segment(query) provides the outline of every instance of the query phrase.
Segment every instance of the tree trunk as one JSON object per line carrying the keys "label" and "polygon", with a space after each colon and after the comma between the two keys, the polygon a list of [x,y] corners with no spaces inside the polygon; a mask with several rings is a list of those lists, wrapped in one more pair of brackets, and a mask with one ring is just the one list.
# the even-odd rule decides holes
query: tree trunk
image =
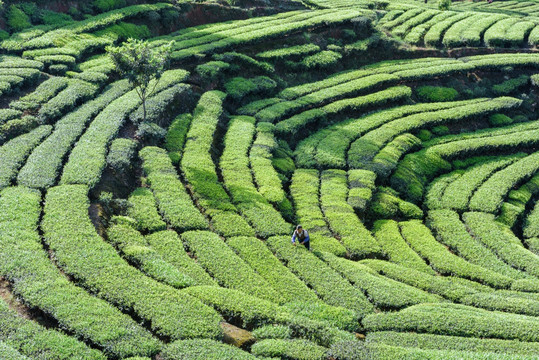
{"label": "tree trunk", "polygon": [[146,106],[146,99],[144,98],[142,99],[143,113],[143,121],[146,122],[147,113]]}

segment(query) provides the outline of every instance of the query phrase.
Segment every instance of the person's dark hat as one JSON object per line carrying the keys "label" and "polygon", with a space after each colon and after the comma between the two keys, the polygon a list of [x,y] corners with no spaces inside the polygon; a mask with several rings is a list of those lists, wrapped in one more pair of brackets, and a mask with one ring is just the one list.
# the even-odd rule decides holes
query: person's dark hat
{"label": "person's dark hat", "polygon": [[297,225],[296,228],[297,231],[298,229],[302,228],[302,225]]}

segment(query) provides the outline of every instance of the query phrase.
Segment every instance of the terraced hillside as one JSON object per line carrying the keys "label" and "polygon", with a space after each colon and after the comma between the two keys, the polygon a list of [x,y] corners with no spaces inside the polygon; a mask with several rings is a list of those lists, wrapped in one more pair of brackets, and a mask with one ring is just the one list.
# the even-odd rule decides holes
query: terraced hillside
{"label": "terraced hillside", "polygon": [[[47,1],[5,3],[0,40],[0,359],[129,359],[133,360],[214,359],[504,359],[539,359],[539,4],[532,1],[456,2],[445,12],[432,1],[331,0],[194,2],[95,1],[72,2],[70,9]],[[136,89],[118,73],[106,49],[132,38],[143,39],[156,48],[173,41],[170,69],[150,85],[154,90],[144,110]],[[301,224],[310,234],[312,250],[290,244],[294,225]]]}

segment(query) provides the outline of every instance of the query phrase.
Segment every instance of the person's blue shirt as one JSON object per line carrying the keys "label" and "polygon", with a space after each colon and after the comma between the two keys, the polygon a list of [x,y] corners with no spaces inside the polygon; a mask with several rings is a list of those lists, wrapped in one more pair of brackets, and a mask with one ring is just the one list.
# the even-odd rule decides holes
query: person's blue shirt
{"label": "person's blue shirt", "polygon": [[298,238],[300,243],[305,242],[309,242],[310,240],[310,238],[308,232],[305,230],[303,228],[301,234],[300,232],[299,234],[297,230],[294,231],[292,238],[292,243],[295,243],[297,237]]}

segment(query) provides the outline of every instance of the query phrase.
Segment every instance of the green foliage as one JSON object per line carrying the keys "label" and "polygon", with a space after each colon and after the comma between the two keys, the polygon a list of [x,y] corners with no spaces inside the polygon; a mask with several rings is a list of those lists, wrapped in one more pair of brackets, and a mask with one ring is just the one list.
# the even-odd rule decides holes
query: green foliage
{"label": "green foliage", "polygon": [[494,127],[504,126],[509,125],[513,123],[513,119],[503,114],[494,114],[489,117],[489,124]]}
{"label": "green foliage", "polygon": [[258,340],[269,339],[289,339],[292,337],[292,333],[291,329],[287,326],[283,325],[266,325],[256,329],[252,332],[253,336]]}
{"label": "green foliage", "polygon": [[35,188],[44,188],[54,185],[62,164],[64,158],[83,131],[86,125],[98,112],[104,108],[111,102],[122,95],[130,89],[126,81],[121,81],[115,83],[109,87],[100,95],[95,99],[83,105],[76,110],[65,116],[56,123],[54,132],[35,149],[30,156],[18,176],[18,182],[23,185]]}
{"label": "green foliage", "polygon": [[347,201],[349,205],[360,212],[364,212],[368,203],[372,196],[372,192],[375,188],[376,173],[366,170],[354,169],[348,171],[348,181],[349,189]]}
{"label": "green foliage", "polygon": [[173,342],[166,346],[162,354],[163,360],[173,360],[177,359],[194,360],[219,360],[223,359],[252,360],[256,360],[255,356],[233,346],[209,339],[195,339],[191,340],[184,340]]}
{"label": "green foliage", "polygon": [[29,16],[22,11],[18,6],[14,5],[10,5],[7,11],[6,18],[7,16],[7,23],[13,32],[17,32],[25,29],[31,26],[30,20]]}
{"label": "green foliage", "polygon": [[352,310],[346,309],[342,307],[328,305],[320,301],[310,301],[302,297],[301,300],[297,299],[295,301],[287,303],[283,306],[289,311],[294,314],[318,321],[325,322],[340,329],[353,332],[358,330],[359,323],[357,313]]}
{"label": "green foliage", "polygon": [[284,301],[270,284],[262,277],[258,274],[246,263],[225,243],[215,233],[200,232],[187,232],[182,234],[182,238],[186,243],[189,248],[196,256],[199,263],[221,284],[230,288],[240,290],[248,294],[277,303],[281,303]]}
{"label": "green foliage", "polygon": [[71,80],[66,87],[45,103],[40,109],[37,116],[43,121],[52,121],[57,119],[61,116],[72,110],[83,101],[87,100],[96,94],[99,89],[96,85],[79,80]]}
{"label": "green foliage", "polygon": [[25,319],[9,308],[6,302],[3,299],[0,303],[0,334],[2,338],[7,340],[6,345],[16,350],[29,357],[40,357],[53,359],[66,360],[76,357],[83,357],[92,360],[101,360],[106,359],[104,355],[98,351],[91,349],[81,342],[60,332],[53,330],[49,330],[33,321]]}
{"label": "green foliage", "polygon": [[459,95],[457,90],[448,87],[430,86],[422,86],[416,89],[417,96],[423,101],[435,102],[446,101],[454,101]]}
{"label": "green foliage", "polygon": [[218,179],[214,163],[210,153],[212,146],[214,133],[223,111],[222,104],[226,94],[216,91],[212,91],[202,95],[193,114],[193,119],[187,135],[187,140],[185,144],[183,156],[181,160],[181,168],[184,173],[187,180],[192,186],[195,198],[197,198],[201,206],[211,215],[213,210],[235,211],[235,207],[231,203],[228,195],[225,191]]}
{"label": "green foliage", "polygon": [[398,197],[396,192],[390,188],[380,187],[377,191],[372,200],[369,209],[369,216],[374,219],[381,219],[379,218],[388,219],[396,218],[413,219],[419,219],[423,218],[423,211],[415,204],[405,201]]}
{"label": "green foliage", "polygon": [[[12,108],[2,109],[0,111],[0,124],[4,124],[8,121],[13,120],[21,116],[22,115],[22,111],[17,109],[16,107],[12,106]],[[12,102],[10,105],[14,104]]]}
{"label": "green foliage", "polygon": [[173,164],[178,164],[181,158],[181,156],[186,139],[186,136],[190,126],[192,119],[192,115],[187,113],[177,116],[172,123],[168,129],[167,134],[165,140],[165,147]]}
{"label": "green foliage", "polygon": [[[169,65],[173,42],[156,48],[152,47],[146,42],[130,38],[119,47],[108,47],[107,51],[111,57],[117,70],[120,75],[128,80],[135,88],[144,108],[143,113],[143,120],[146,121],[146,100],[155,90],[157,83],[166,69]],[[154,87],[150,90],[150,81],[156,80]]]}
{"label": "green foliage", "polygon": [[12,347],[8,345],[4,342],[0,340],[0,356],[7,359],[18,360],[27,360],[30,358],[28,358]]}
{"label": "green foliage", "polygon": [[373,229],[375,237],[390,261],[407,267],[419,271],[427,273],[434,274],[434,271],[410,248],[401,235],[397,222],[393,220],[379,220],[374,223]]}
{"label": "green foliage", "polygon": [[137,188],[129,197],[130,206],[128,210],[128,215],[136,220],[136,228],[140,231],[148,231],[152,232],[166,229],[166,224],[161,219],[158,213],[157,208],[156,201],[152,192],[146,188]]}
{"label": "green foliage", "polygon": [[52,127],[48,125],[43,125],[25,134],[10,140],[0,147],[0,189],[9,186],[14,179],[18,171],[22,166],[25,160],[33,149],[47,136],[51,133]]}
{"label": "green foliage", "polygon": [[318,299],[315,293],[307,288],[308,287],[290,272],[271,252],[261,241],[253,237],[235,237],[228,239],[227,244],[252,268],[259,274],[278,292],[281,297],[283,302],[288,302],[300,299],[311,302],[317,301]]}
{"label": "green foliage", "polygon": [[41,20],[45,25],[64,26],[69,24],[73,22],[73,19],[70,15],[63,13],[56,12],[48,10],[41,10]]}
{"label": "green foliage", "polygon": [[493,92],[498,95],[507,95],[515,92],[521,88],[529,83],[529,76],[525,75],[521,75],[521,76],[507,80],[499,84],[493,86],[492,89]]}
{"label": "green foliage", "polygon": [[494,174],[484,183],[479,187],[470,200],[469,208],[473,211],[495,212],[500,208],[507,193],[522,181],[531,178],[539,169],[539,165],[537,160],[539,157],[539,153],[533,153],[519,160]]}
{"label": "green foliage", "polygon": [[470,235],[467,228],[461,221],[459,216],[455,211],[447,210],[434,210],[429,212],[428,224],[431,229],[436,232],[438,240],[455,251],[463,258],[472,263],[516,279],[526,278],[525,274],[512,268],[499,259],[496,255],[483,246],[478,240]]}
{"label": "green foliage", "polygon": [[338,342],[332,345],[328,351],[328,356],[337,360],[353,360],[358,359],[367,358],[368,354],[364,344],[365,343],[355,340],[351,341],[346,341]]}
{"label": "green foliage", "polygon": [[218,79],[226,71],[230,68],[230,64],[222,61],[210,61],[203,64],[197,66],[195,71],[204,79],[208,81],[214,81]]}
{"label": "green foliage", "polygon": [[152,146],[156,146],[162,143],[165,138],[167,131],[163,128],[156,124],[152,122],[146,121],[142,121],[139,126],[135,134],[136,138],[140,140],[144,144]]}
{"label": "green foliage", "polygon": [[539,264],[537,261],[537,256],[522,246],[521,241],[511,232],[504,226],[494,221],[494,217],[492,214],[477,212],[464,213],[464,219],[472,234],[482,243],[497,254],[503,260],[510,265],[518,269],[523,270],[536,277],[539,272]]}
{"label": "green foliage", "polygon": [[491,352],[500,354],[533,355],[539,350],[536,343],[525,342],[516,340],[482,339],[477,338],[450,336],[427,334],[403,333],[388,331],[370,333],[367,340],[369,342],[382,343],[395,346],[416,347],[423,349],[472,351]]}
{"label": "green foliage", "polygon": [[112,170],[115,174],[120,175],[128,173],[132,168],[132,163],[136,154],[136,149],[138,144],[134,140],[121,138],[112,141],[107,158],[107,164]]}
{"label": "green foliage", "polygon": [[198,298],[202,301],[213,307],[222,314],[226,318],[232,318],[242,320],[242,326],[246,328],[261,326],[268,324],[281,324],[289,327],[293,337],[302,337],[310,340],[322,346],[328,346],[338,341],[349,340],[353,339],[353,335],[347,332],[332,327],[327,323],[314,320],[301,316],[297,316],[289,312],[286,308],[279,306],[272,302],[249,295],[240,291],[218,287],[206,286],[196,286],[185,289],[184,291]]}
{"label": "green foliage", "polygon": [[249,166],[248,150],[252,143],[255,130],[255,118],[243,116],[233,117],[229,124],[229,128],[226,134],[224,143],[225,147],[220,160],[220,166],[225,186],[229,191],[234,202],[242,214],[250,223],[259,235],[265,237],[280,234],[285,234],[291,231],[291,226],[284,220],[282,216],[258,191],[253,181],[251,170]]}
{"label": "green foliage", "polygon": [[444,11],[448,11],[451,6],[451,0],[439,0],[438,5],[439,10]]}
{"label": "green foliage", "polygon": [[[0,216],[0,241],[1,247],[0,258],[2,262],[0,274],[13,282],[13,290],[31,306],[41,309],[57,320],[62,327],[103,347],[109,356],[149,355],[156,353],[160,346],[159,342],[153,339],[150,334],[131,319],[104,301],[90,295],[84,290],[69,282],[51,262],[41,245],[41,239],[36,229],[41,212],[41,197],[39,192],[22,187],[13,187],[2,190],[0,201],[4,211]],[[105,359],[102,355],[74,341],[62,340],[65,344],[73,347],[72,351],[65,347],[65,355],[55,354],[54,333],[50,333],[47,347],[38,340],[42,331],[36,324],[34,329],[26,335],[35,338],[35,346],[41,346],[41,357],[50,352],[47,358],[67,359],[73,356],[87,357],[94,359]],[[24,349],[27,354],[32,356],[36,354],[24,345],[18,343],[20,335],[10,334],[10,342],[18,348]],[[4,337],[10,333],[8,324],[3,323],[0,336]],[[30,330],[20,317],[21,335],[24,327]],[[42,292],[43,286],[47,288],[47,292]],[[8,319],[4,313],[0,318]]]}
{"label": "green foliage", "polygon": [[366,266],[346,259],[340,258],[326,252],[322,257],[330,266],[353,284],[361,289],[368,294],[371,301],[380,309],[397,309],[421,303],[434,303],[443,301],[440,297],[428,293],[402,283],[373,274],[372,270]]}
{"label": "green foliage", "polygon": [[436,270],[441,273],[450,274],[455,274],[461,277],[484,283],[496,288],[507,288],[511,285],[512,279],[508,277],[495,272],[470,263],[448,251],[446,247],[439,243],[432,235],[429,229],[418,221],[411,221],[400,223],[400,227],[403,237],[418,254],[429,261],[429,264]]}
{"label": "green foliage", "polygon": [[174,167],[170,159],[164,150],[156,147],[145,147],[138,153],[143,161],[143,168],[148,178],[149,184],[156,198],[160,212],[165,220],[172,226],[177,229],[187,230],[194,229],[204,229],[208,227],[207,221],[194,205],[191,200],[183,185],[179,180]]}
{"label": "green foliage", "polygon": [[346,248],[337,240],[332,235],[327,225],[320,207],[319,200],[319,192],[320,180],[318,170],[303,169],[299,169],[294,172],[290,189],[296,211],[297,218],[304,228],[308,230],[311,240],[311,246],[316,250],[330,252],[343,257],[346,253]]}
{"label": "green foliage", "polygon": [[136,264],[141,271],[151,277],[161,282],[177,288],[183,288],[194,285],[195,281],[187,275],[181,272],[175,267],[164,260],[157,251],[151,248],[145,238],[138,231],[127,225],[120,224],[116,224],[109,227],[107,233],[108,240],[118,248],[129,262]]}
{"label": "green foliage", "polygon": [[[72,276],[83,281],[89,287],[95,290],[100,296],[108,301],[132,310],[142,318],[148,320],[154,332],[175,339],[200,337],[217,338],[222,334],[219,326],[220,316],[210,308],[188,295],[146,276],[123,260],[112,246],[104,241],[98,234],[88,215],[89,200],[87,196],[88,188],[83,185],[63,185],[48,190],[46,198],[43,223],[44,237],[65,271]],[[85,257],[72,255],[84,253]]]}
{"label": "green foliage", "polygon": [[272,65],[265,62],[261,62],[256,60],[251,57],[241,53],[235,52],[228,52],[221,54],[216,54],[212,57],[216,60],[225,62],[231,64],[231,69],[239,70],[246,67],[251,67],[266,73],[273,73],[274,69]]}
{"label": "green foliage", "polygon": [[61,91],[65,89],[68,85],[68,79],[61,77],[53,77],[39,84],[36,90],[27,95],[21,97],[17,100],[10,103],[10,107],[21,111],[38,109],[41,105],[46,103],[56,96]]}
{"label": "green foliage", "polygon": [[124,0],[94,0],[93,4],[96,8],[102,12],[108,11],[126,6],[126,1]]}
{"label": "green foliage", "polygon": [[270,91],[274,89],[277,85],[275,81],[268,77],[264,76],[261,76],[250,79],[239,77],[234,78],[230,80],[224,85],[226,90],[227,95],[228,95],[234,99],[239,100],[248,95],[255,93],[265,93]]}
{"label": "green foliage", "polygon": [[363,324],[368,331],[383,331],[387,330],[402,331],[409,331],[447,335],[507,339],[517,339],[523,341],[534,341],[538,338],[537,323],[533,317],[482,310],[467,306],[454,304],[419,304],[395,313],[374,314],[366,317]]}
{"label": "green foliage", "polygon": [[151,37],[151,32],[146,25],[141,25],[124,22],[119,22],[95,33],[96,36],[109,38],[115,42],[124,41],[130,39],[145,39]]}
{"label": "green foliage", "polygon": [[298,58],[304,56],[309,55],[320,50],[320,47],[314,44],[308,44],[291,46],[272,50],[265,51],[257,54],[256,56],[260,58],[269,59],[279,60],[293,58]]}
{"label": "green foliage", "polygon": [[320,360],[325,359],[326,349],[310,342],[305,340],[296,340],[274,339],[268,339],[259,341],[253,345],[251,352],[256,356],[277,357],[295,360]]}
{"label": "green foliage", "polygon": [[373,307],[360,290],[354,287],[339,274],[310,252],[302,247],[295,247],[291,245],[289,237],[273,237],[268,240],[268,245],[279,259],[287,262],[289,268],[301,279],[307,284],[311,286],[326,303],[330,305],[343,307],[355,311],[360,318],[373,311]]}
{"label": "green foliage", "polygon": [[330,227],[334,233],[340,237],[340,240],[346,248],[351,258],[355,259],[373,256],[381,256],[381,249],[375,239],[359,219],[355,213],[353,208],[347,203],[348,190],[347,175],[344,170],[324,170],[321,175],[321,183],[320,192],[321,208]]}
{"label": "green foliage", "polygon": [[176,232],[169,230],[165,231],[160,231],[146,236],[146,239],[150,246],[168,263],[174,266],[181,272],[187,275],[193,280],[194,280],[196,285],[215,285],[215,281],[205,272],[199,264],[188,255],[181,240]]}
{"label": "green foliage", "polygon": [[336,65],[338,61],[342,58],[342,54],[332,51],[321,51],[319,53],[305,57],[300,64],[307,69],[314,69],[319,68],[324,69]]}

